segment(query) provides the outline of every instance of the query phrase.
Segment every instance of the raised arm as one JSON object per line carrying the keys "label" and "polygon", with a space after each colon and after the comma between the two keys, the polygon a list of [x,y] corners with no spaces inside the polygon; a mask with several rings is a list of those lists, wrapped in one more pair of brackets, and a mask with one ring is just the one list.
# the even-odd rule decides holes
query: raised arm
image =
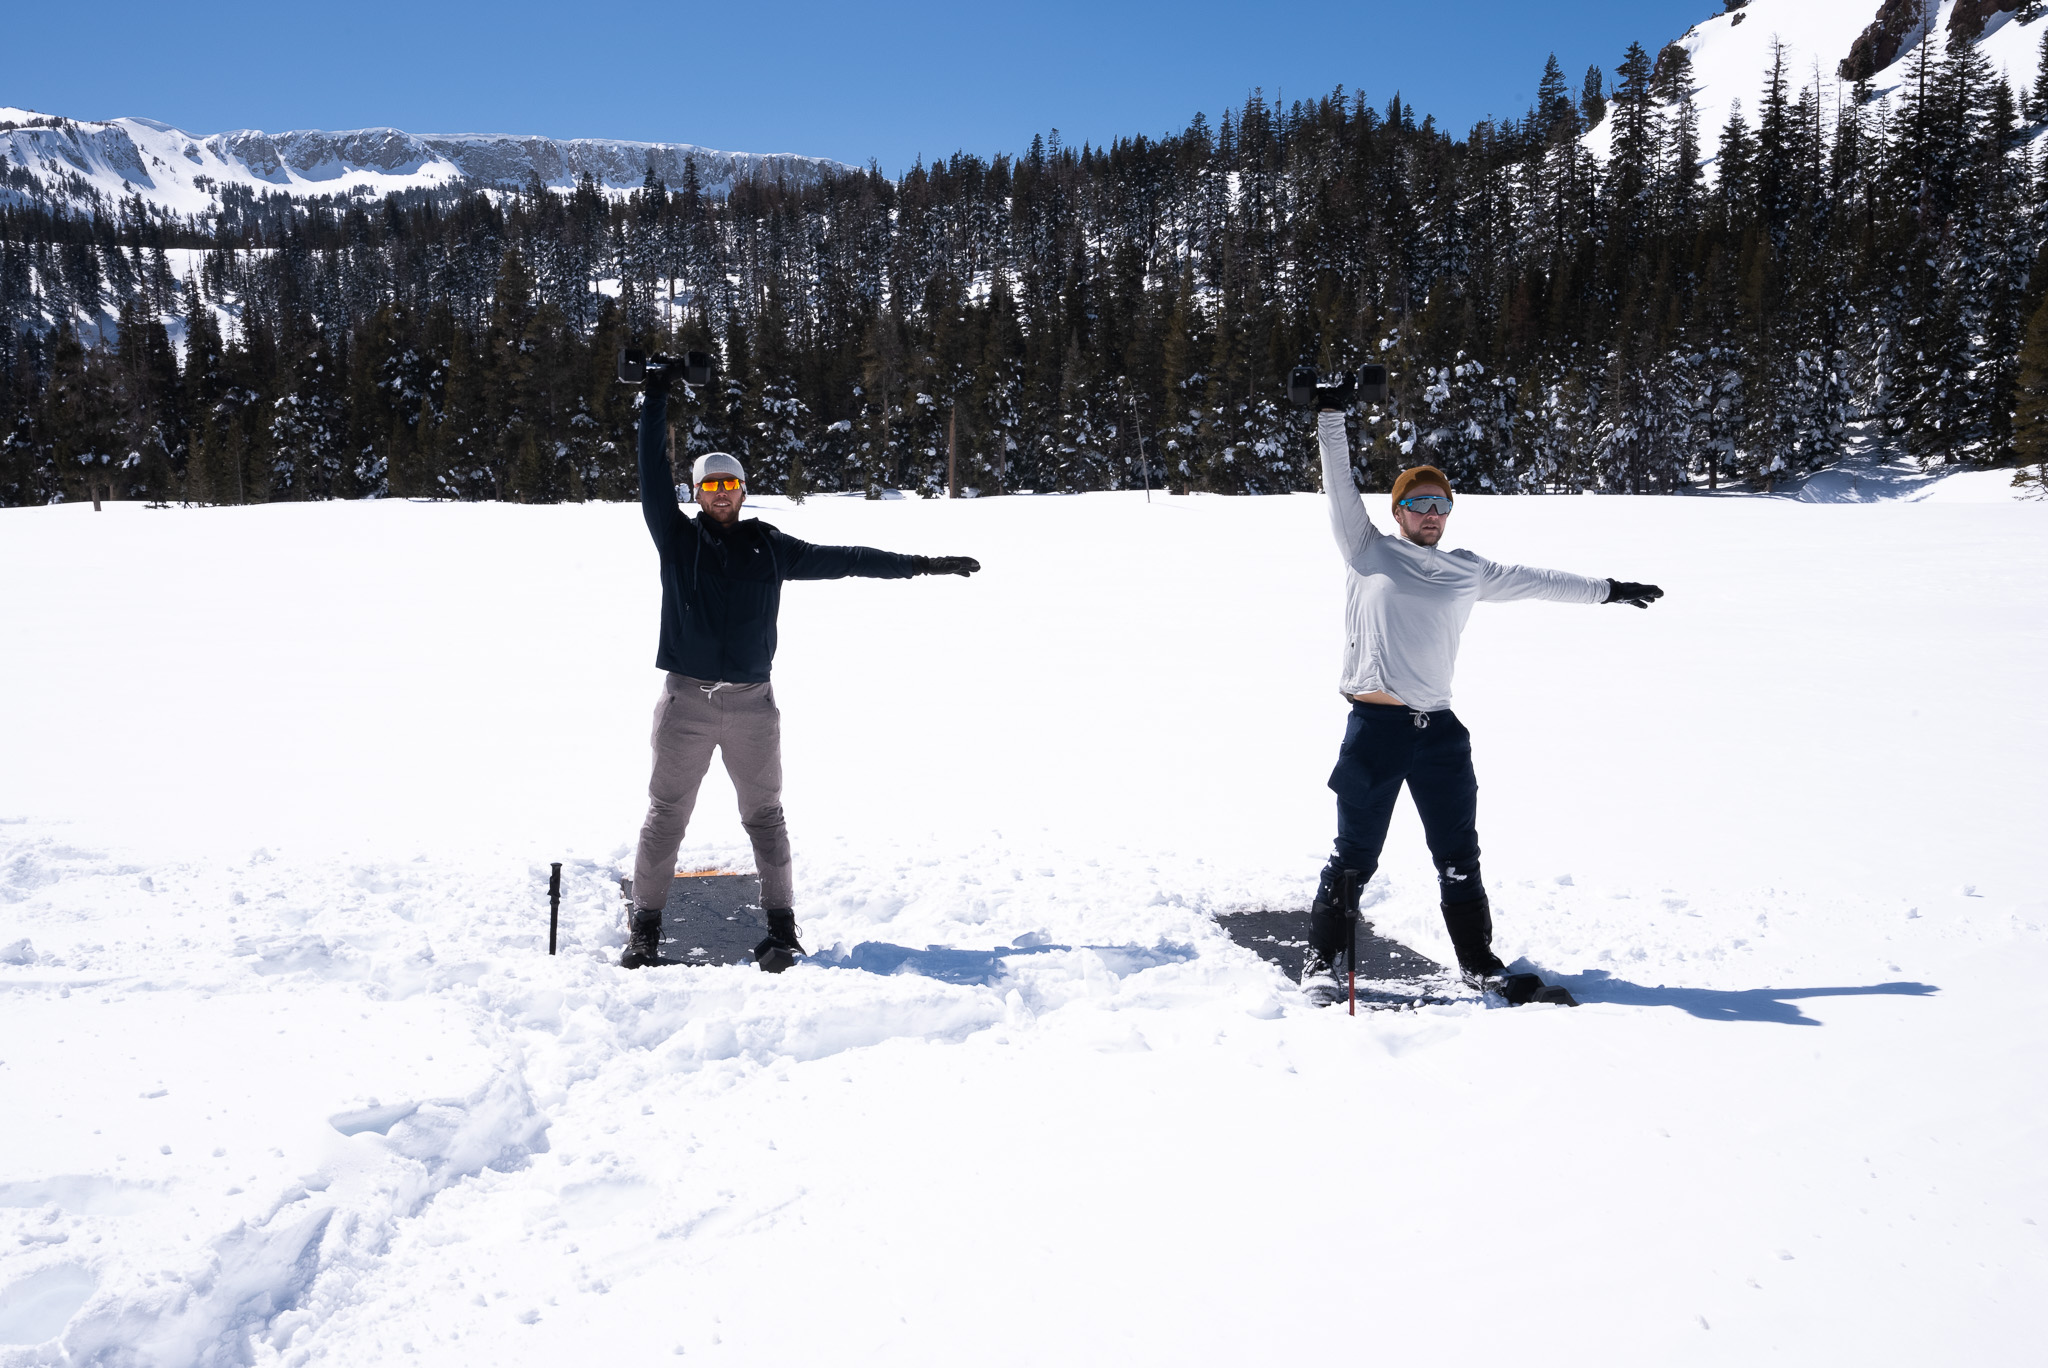
{"label": "raised arm", "polygon": [[644,519],[657,547],[666,548],[684,533],[689,524],[679,505],[668,451],[666,421],[667,379],[648,375],[638,427],[637,456],[640,493]]}
{"label": "raised arm", "polygon": [[1340,552],[1348,562],[1356,564],[1373,540],[1382,534],[1371,523],[1351,473],[1344,415],[1341,410],[1328,409],[1318,412],[1318,436],[1332,527]]}

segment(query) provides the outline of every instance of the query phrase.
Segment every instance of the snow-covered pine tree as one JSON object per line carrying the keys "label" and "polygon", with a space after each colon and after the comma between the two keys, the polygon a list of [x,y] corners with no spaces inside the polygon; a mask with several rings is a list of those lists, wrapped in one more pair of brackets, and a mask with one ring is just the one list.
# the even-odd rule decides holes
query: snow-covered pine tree
{"label": "snow-covered pine tree", "polygon": [[[2030,124],[2048,123],[2048,30],[2044,30],[2039,44],[2035,78],[2022,108],[2023,115]],[[2039,9],[2043,7],[2045,0],[2025,0],[2026,6]]]}
{"label": "snow-covered pine tree", "polygon": [[973,417],[967,428],[969,458],[961,474],[964,482],[983,496],[1006,492],[1010,485],[1010,467],[1018,446],[1025,395],[1023,377],[1025,346],[1014,300],[1005,273],[997,272],[991,282],[981,351],[976,361],[969,406]]}
{"label": "snow-covered pine tree", "polygon": [[411,493],[408,468],[412,443],[411,425],[419,410],[418,355],[409,345],[402,311],[395,304],[384,303],[357,329],[350,353],[347,380],[347,448],[353,455],[357,485],[380,495]]}
{"label": "snow-covered pine tree", "polygon": [[806,440],[811,424],[808,410],[798,394],[789,340],[789,322],[778,282],[771,276],[766,295],[754,321],[752,346],[753,384],[745,405],[751,420],[747,464],[751,488],[778,492],[800,501],[807,491],[805,463]]}
{"label": "snow-covered pine tree", "polygon": [[871,323],[862,354],[865,407],[857,441],[860,486],[869,500],[878,499],[898,486],[900,461],[896,431],[904,421],[907,356],[904,321],[895,312],[893,302]]}
{"label": "snow-covered pine tree", "polygon": [[532,276],[516,246],[508,246],[504,252],[482,339],[482,391],[484,424],[478,435],[478,454],[491,483],[490,497],[506,502],[545,499],[545,479],[541,466],[545,416],[537,402],[534,314]]}
{"label": "snow-covered pine tree", "polygon": [[99,363],[109,371],[109,397],[114,409],[112,433],[121,473],[117,497],[163,499],[187,456],[177,359],[162,321],[154,314],[148,293],[140,292],[123,303],[119,319],[117,348],[110,357],[102,351]]}
{"label": "snow-covered pine tree", "polygon": [[[1954,456],[1963,460],[1992,464],[2004,460],[2009,449],[2012,396],[2026,315],[2027,265],[2033,257],[2038,231],[2030,224],[2025,192],[2026,174],[2016,103],[2006,79],[1991,71],[1980,50],[1970,44],[1969,55],[1982,65],[1982,80],[1963,123],[1974,126],[1971,151],[1962,174],[1964,183],[1950,233],[1954,285],[1963,297],[1962,312],[1972,343],[1964,414]],[[1968,75],[1958,72],[1958,84],[1968,84]]]}
{"label": "snow-covered pine tree", "polygon": [[1652,65],[1647,53],[1639,44],[1630,43],[1618,70],[1613,103],[1614,127],[1604,186],[1610,234],[1608,252],[1634,263],[1652,226],[1652,191],[1656,176],[1656,160],[1661,131],[1659,114],[1651,90]]}
{"label": "snow-covered pine tree", "polygon": [[[702,428],[712,448],[734,455],[751,474],[754,466],[752,442],[758,418],[753,404],[759,389],[751,341],[745,321],[737,309],[726,313],[722,351],[709,392],[703,396]],[[687,472],[678,472],[678,479],[686,478]]]}
{"label": "snow-covered pine tree", "polygon": [[301,501],[354,496],[354,453],[349,450],[343,363],[322,338],[309,351],[300,346],[288,369],[279,374],[279,389],[272,401],[267,433],[272,459],[272,486],[284,497]]}
{"label": "snow-covered pine tree", "polygon": [[2048,288],[2040,288],[2048,282],[2048,247],[2037,253],[2035,263],[2036,303],[2029,318],[2017,360],[2011,428],[2011,451],[2014,460],[2023,468],[2030,470],[2029,479],[2037,490],[2048,494]]}

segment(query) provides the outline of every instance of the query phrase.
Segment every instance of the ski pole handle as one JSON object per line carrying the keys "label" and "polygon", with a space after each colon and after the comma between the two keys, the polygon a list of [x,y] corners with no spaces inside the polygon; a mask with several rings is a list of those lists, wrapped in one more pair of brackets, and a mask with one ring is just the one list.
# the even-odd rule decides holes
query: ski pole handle
{"label": "ski pole handle", "polygon": [[548,952],[551,956],[556,955],[559,911],[562,863],[556,862],[551,864],[551,872],[549,888],[550,910],[550,923]]}

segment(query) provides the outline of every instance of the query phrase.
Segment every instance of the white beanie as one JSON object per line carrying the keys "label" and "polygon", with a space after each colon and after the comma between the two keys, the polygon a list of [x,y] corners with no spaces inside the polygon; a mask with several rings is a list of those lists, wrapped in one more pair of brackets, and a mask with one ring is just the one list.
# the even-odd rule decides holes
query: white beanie
{"label": "white beanie", "polygon": [[737,477],[744,486],[746,477],[742,464],[734,457],[724,452],[711,452],[698,456],[693,463],[691,481],[693,485],[701,484],[708,476],[725,475]]}

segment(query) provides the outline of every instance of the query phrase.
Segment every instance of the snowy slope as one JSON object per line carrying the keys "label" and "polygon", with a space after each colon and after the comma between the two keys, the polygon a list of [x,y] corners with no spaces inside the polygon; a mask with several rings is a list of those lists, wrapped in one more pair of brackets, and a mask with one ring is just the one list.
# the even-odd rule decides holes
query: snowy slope
{"label": "snowy slope", "polygon": [[[2047,1099],[2037,1087],[2048,960],[2048,727],[2048,511],[1974,475],[1906,500],[1465,498],[1454,539],[1499,557],[1662,582],[1657,609],[1483,604],[1467,632],[1456,706],[1474,733],[1500,946],[1572,983],[1585,1008],[1320,1015],[1208,923],[1213,910],[1305,904],[1329,837],[1342,583],[1317,497],[762,502],[796,536],[982,558],[977,578],[790,585],[778,669],[801,919],[813,949],[874,941],[990,948],[1035,935],[1082,948],[1021,958],[981,985],[830,969],[621,971],[613,878],[641,816],[658,587],[637,508],[345,503],[203,510],[68,506],[0,512],[0,703],[15,721],[0,746],[0,1365],[619,1361],[1249,1364],[1308,1338],[1353,1337],[1370,1361],[1430,1361],[1499,1343],[1532,1364],[2013,1362],[2031,1357],[2048,1259]],[[1369,903],[1382,931],[1447,956],[1417,822],[1404,804]],[[746,865],[728,784],[714,768],[684,858]],[[566,861],[562,955],[544,955],[547,861]]]}
{"label": "snowy slope", "polygon": [[435,186],[463,177],[508,186],[524,186],[534,174],[551,187],[567,190],[587,171],[611,192],[637,190],[651,164],[670,186],[681,185],[685,160],[694,161],[706,191],[723,192],[737,179],[760,176],[807,181],[839,163],[795,155],[722,152],[681,144],[474,134],[418,136],[391,129],[269,134],[247,130],[209,135],[193,135],[152,120],[126,117],[105,122],[64,121],[61,127],[28,126],[49,116],[0,106],[0,151],[13,166],[26,168],[50,194],[81,202],[89,190],[116,199],[139,193],[146,201],[180,213],[204,212],[226,185],[303,196]]}
{"label": "snowy slope", "polygon": [[[1782,44],[1789,86],[1793,93],[1817,83],[1828,107],[1848,98],[1852,84],[1841,79],[1837,71],[1859,36],[1878,18],[1879,0],[1752,0],[1743,8],[1705,19],[1675,40],[1691,54],[1703,151],[1710,156],[1736,103],[1754,126],[1761,92],[1772,62],[1774,43]],[[2039,63],[2040,42],[2048,29],[2048,14],[2024,25],[2009,11],[1991,15],[1977,40],[1996,71],[2004,72],[2018,95],[2032,87]],[[1893,96],[1911,68],[1915,47],[1910,41],[1901,47],[1894,61],[1871,77],[1872,92],[1880,98]],[[1922,40],[1935,43],[1937,55],[1945,49],[1951,16],[1960,0],[1929,0]],[[1602,156],[1607,150],[1611,120],[1588,133],[1588,146]]]}

